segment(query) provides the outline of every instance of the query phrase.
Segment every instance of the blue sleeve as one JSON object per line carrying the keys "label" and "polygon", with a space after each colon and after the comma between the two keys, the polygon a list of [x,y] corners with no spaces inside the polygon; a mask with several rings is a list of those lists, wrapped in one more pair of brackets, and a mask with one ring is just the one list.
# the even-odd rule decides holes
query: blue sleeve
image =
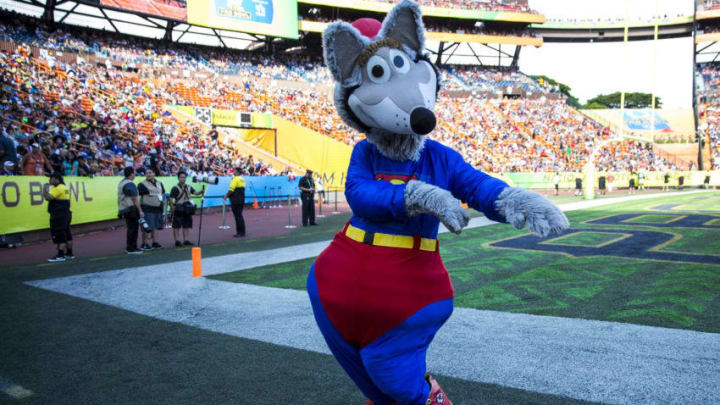
{"label": "blue sleeve", "polygon": [[453,150],[448,150],[448,164],[452,174],[450,182],[450,192],[457,198],[465,202],[474,209],[483,212],[487,218],[496,221],[505,223],[507,220],[498,213],[495,205],[498,195],[507,187],[509,187],[507,183],[486,174],[481,171],[474,168],[469,164],[463,160],[459,153]]}
{"label": "blue sleeve", "polygon": [[370,145],[366,141],[357,144],[352,153],[348,170],[345,191],[346,198],[354,214],[368,219],[374,222],[387,222],[395,220],[408,220],[404,198],[406,184],[394,185],[386,181],[380,181],[375,179],[371,164]]}
{"label": "blue sleeve", "polygon": [[138,191],[136,185],[133,183],[127,183],[123,188],[123,193],[128,197],[137,197],[138,195]]}

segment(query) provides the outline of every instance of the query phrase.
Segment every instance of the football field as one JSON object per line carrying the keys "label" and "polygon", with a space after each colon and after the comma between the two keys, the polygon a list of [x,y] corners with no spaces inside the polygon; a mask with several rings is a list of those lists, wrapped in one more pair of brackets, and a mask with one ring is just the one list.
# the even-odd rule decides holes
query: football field
{"label": "football field", "polygon": [[[428,365],[455,404],[720,403],[720,192],[694,192],[595,200],[588,204],[562,197],[557,200],[567,212],[572,228],[563,234],[542,238],[476,217],[462,235],[440,234],[440,250],[455,287],[455,313],[438,335],[428,355]],[[203,246],[203,278],[192,279],[188,249],[157,251],[139,258],[120,256],[85,259],[70,263],[5,267],[0,273],[0,321],[4,325],[0,333],[0,403],[165,403],[362,404],[363,398],[331,357],[315,325],[304,288],[310,264],[349,216],[337,215],[323,219],[320,227],[301,229],[284,236]]]}

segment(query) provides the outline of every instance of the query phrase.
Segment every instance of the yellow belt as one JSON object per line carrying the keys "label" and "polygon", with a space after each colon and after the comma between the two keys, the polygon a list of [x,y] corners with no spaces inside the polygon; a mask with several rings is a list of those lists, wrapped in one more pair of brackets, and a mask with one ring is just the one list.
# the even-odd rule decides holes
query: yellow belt
{"label": "yellow belt", "polygon": [[[415,248],[426,251],[436,251],[437,247],[437,240],[410,236],[367,232],[361,229],[348,224],[344,232],[346,236],[355,241],[372,245],[379,246],[401,248],[411,249]],[[416,238],[419,242],[417,245],[415,244]]]}

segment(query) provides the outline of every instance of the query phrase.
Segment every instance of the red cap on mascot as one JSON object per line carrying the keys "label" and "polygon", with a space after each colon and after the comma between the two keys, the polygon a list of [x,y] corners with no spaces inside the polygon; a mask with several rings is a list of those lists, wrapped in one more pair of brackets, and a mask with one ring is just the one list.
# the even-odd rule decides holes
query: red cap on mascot
{"label": "red cap on mascot", "polygon": [[373,41],[381,29],[382,23],[375,19],[369,18],[361,18],[354,21],[351,25],[354,27],[363,35],[367,37]]}

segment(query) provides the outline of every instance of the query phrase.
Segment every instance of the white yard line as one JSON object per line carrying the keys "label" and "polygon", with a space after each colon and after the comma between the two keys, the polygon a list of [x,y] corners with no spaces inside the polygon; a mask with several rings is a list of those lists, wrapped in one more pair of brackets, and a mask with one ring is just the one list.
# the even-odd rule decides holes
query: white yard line
{"label": "white yard line", "polygon": [[[720,403],[720,391],[717,384],[720,373],[720,334],[715,334],[626,324],[457,308],[446,326],[441,329],[431,347],[428,357],[429,372],[480,382],[591,401],[640,404],[672,403],[697,404]],[[233,336],[322,353],[329,352],[316,326],[306,292],[219,281],[203,278],[192,278],[184,269],[168,265],[161,269],[130,269],[60,278],[26,283],[33,286],[113,306],[156,318]]]}
{"label": "white yard line", "polygon": [[22,399],[27,398],[34,395],[33,392],[19,385],[13,383],[0,377],[0,390],[6,394],[14,399]]}

